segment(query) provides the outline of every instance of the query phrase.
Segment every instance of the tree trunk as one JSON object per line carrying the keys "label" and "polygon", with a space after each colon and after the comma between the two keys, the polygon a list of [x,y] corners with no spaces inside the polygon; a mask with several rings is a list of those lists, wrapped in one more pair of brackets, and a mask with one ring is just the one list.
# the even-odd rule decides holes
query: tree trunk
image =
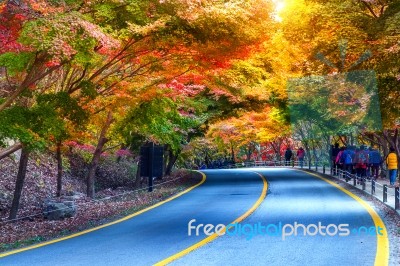
{"label": "tree trunk", "polygon": [[235,156],[233,144],[231,142],[231,157],[233,164],[235,161]]}
{"label": "tree trunk", "polygon": [[95,174],[99,161],[101,154],[102,154],[104,145],[109,141],[106,137],[107,132],[111,124],[113,119],[112,116],[112,112],[109,112],[105,124],[103,125],[97,145],[91,161],[89,165],[89,169],[86,180],[87,182],[87,196],[91,198],[94,198],[95,194]]}
{"label": "tree trunk", "polygon": [[140,164],[140,160],[137,165],[136,177],[135,182],[135,188],[137,188],[141,186],[141,177]]}
{"label": "tree trunk", "polygon": [[164,172],[163,173],[164,176],[167,175],[167,169],[168,163],[170,159],[170,149],[169,145],[164,145],[164,152],[163,169]]}
{"label": "tree trunk", "polygon": [[172,171],[173,166],[174,166],[177,159],[179,155],[180,151],[178,151],[175,155],[171,149],[169,151],[169,158],[167,166],[166,171],[165,170],[166,175],[170,175]]}
{"label": "tree trunk", "polygon": [[349,137],[350,141],[350,145],[353,146],[354,146],[354,138],[352,134],[351,133]]}
{"label": "tree trunk", "polygon": [[13,199],[9,217],[10,221],[11,220],[16,218],[19,206],[21,194],[23,189],[24,182],[26,175],[27,166],[29,158],[29,151],[27,151],[24,147],[22,150],[20,159],[19,164],[19,168],[17,176]]}
{"label": "tree trunk", "polygon": [[[399,131],[397,127],[394,132],[393,141],[394,146],[396,154],[399,155],[400,155],[399,138]],[[400,166],[400,160],[398,160],[398,169]]]}
{"label": "tree trunk", "polygon": [[247,145],[245,150],[246,156],[246,161],[250,161],[251,154],[250,149],[251,151],[250,145],[251,144]]}
{"label": "tree trunk", "polygon": [[393,140],[394,146],[395,150],[396,148],[396,153],[399,154],[399,131],[397,127],[394,132]]}
{"label": "tree trunk", "polygon": [[261,146],[258,142],[256,145],[255,143],[255,148],[257,151],[257,161],[260,161],[261,159]]}
{"label": "tree trunk", "polygon": [[56,196],[59,197],[61,196],[62,184],[62,179],[63,167],[62,162],[61,145],[61,141],[58,141],[57,144],[56,156],[57,164],[57,189]]}
{"label": "tree trunk", "polygon": [[344,146],[348,146],[347,140],[346,137],[340,136],[339,137]]}

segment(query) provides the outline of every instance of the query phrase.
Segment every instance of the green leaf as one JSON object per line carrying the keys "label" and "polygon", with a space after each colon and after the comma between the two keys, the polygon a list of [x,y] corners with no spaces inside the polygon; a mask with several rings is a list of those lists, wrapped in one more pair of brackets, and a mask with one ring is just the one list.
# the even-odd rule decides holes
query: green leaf
{"label": "green leaf", "polygon": [[12,76],[19,72],[21,72],[27,69],[32,61],[34,57],[33,53],[25,52],[16,53],[10,52],[6,52],[8,53],[1,54],[0,57],[0,65],[1,67],[5,67],[7,70],[9,75]]}

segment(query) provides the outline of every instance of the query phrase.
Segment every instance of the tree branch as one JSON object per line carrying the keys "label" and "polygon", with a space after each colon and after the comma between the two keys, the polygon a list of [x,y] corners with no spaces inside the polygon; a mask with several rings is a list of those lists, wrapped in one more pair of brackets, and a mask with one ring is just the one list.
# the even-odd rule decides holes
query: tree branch
{"label": "tree branch", "polygon": [[5,102],[0,105],[0,112],[2,111],[13,103],[16,98],[27,88],[39,80],[42,79],[54,71],[62,66],[62,64],[59,65],[48,69],[48,70],[44,71],[36,76],[34,76],[33,70],[35,67],[35,65],[40,65],[41,63],[42,62],[37,62],[39,63],[34,64],[33,68],[28,74],[25,79],[17,88],[6,100]]}
{"label": "tree branch", "polygon": [[22,144],[20,143],[16,143],[18,144],[15,144],[9,147],[4,150],[1,150],[0,153],[0,160],[5,158],[6,157],[19,150],[22,148]]}
{"label": "tree branch", "polygon": [[374,18],[378,18],[378,17],[372,7],[366,2],[362,0],[360,0],[367,8],[373,16]]}

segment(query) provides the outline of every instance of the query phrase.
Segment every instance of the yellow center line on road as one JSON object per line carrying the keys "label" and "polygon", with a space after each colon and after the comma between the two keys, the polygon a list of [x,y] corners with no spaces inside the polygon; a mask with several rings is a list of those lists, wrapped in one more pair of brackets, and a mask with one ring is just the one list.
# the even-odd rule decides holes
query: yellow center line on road
{"label": "yellow center line on road", "polygon": [[303,172],[316,177],[330,184],[340,190],[354,199],[358,202],[365,208],[372,218],[375,225],[375,227],[379,227],[383,228],[384,235],[377,235],[377,249],[374,266],[385,266],[389,264],[389,242],[386,228],[384,223],[380,217],[374,209],[367,203],[359,197],[342,187],[328,179],[321,176],[317,174],[297,169],[294,170]]}
{"label": "yellow center line on road", "polygon": [[134,213],[122,218],[112,222],[86,230],[64,237],[55,239],[50,241],[48,241],[38,244],[15,250],[3,253],[0,254],[0,258],[8,256],[14,254],[37,248],[49,245],[55,243],[63,241],[83,235],[115,224],[125,221],[155,208],[173,200],[189,192],[195,188],[203,184],[206,180],[206,175],[199,171],[195,171],[202,175],[202,180],[198,183],[175,195],[167,199],[157,203],[151,206]]}
{"label": "yellow center line on road", "polygon": [[[201,247],[214,240],[218,237],[221,236],[215,233],[214,233],[201,241],[163,260],[153,265],[157,266],[166,265],[174,261]],[[259,173],[255,172],[253,172],[260,176],[263,182],[263,188],[261,193],[258,199],[253,206],[242,215],[231,223],[232,224],[239,223],[241,222],[252,214],[261,204],[266,196],[268,189],[268,184],[264,176]],[[226,232],[226,228],[220,231],[221,235]]]}

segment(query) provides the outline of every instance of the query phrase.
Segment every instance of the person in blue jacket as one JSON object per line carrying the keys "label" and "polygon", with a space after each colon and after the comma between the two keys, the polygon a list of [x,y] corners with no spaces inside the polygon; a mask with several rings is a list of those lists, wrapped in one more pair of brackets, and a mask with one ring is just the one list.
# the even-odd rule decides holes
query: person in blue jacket
{"label": "person in blue jacket", "polygon": [[355,154],[354,150],[350,147],[346,147],[341,156],[342,157],[341,160],[342,161],[344,166],[344,170],[351,174],[352,172],[353,174],[353,162]]}
{"label": "person in blue jacket", "polygon": [[375,180],[377,179],[379,175],[379,171],[382,163],[382,157],[378,150],[377,151],[376,147],[371,147],[369,151],[369,164],[371,171],[371,177]]}

